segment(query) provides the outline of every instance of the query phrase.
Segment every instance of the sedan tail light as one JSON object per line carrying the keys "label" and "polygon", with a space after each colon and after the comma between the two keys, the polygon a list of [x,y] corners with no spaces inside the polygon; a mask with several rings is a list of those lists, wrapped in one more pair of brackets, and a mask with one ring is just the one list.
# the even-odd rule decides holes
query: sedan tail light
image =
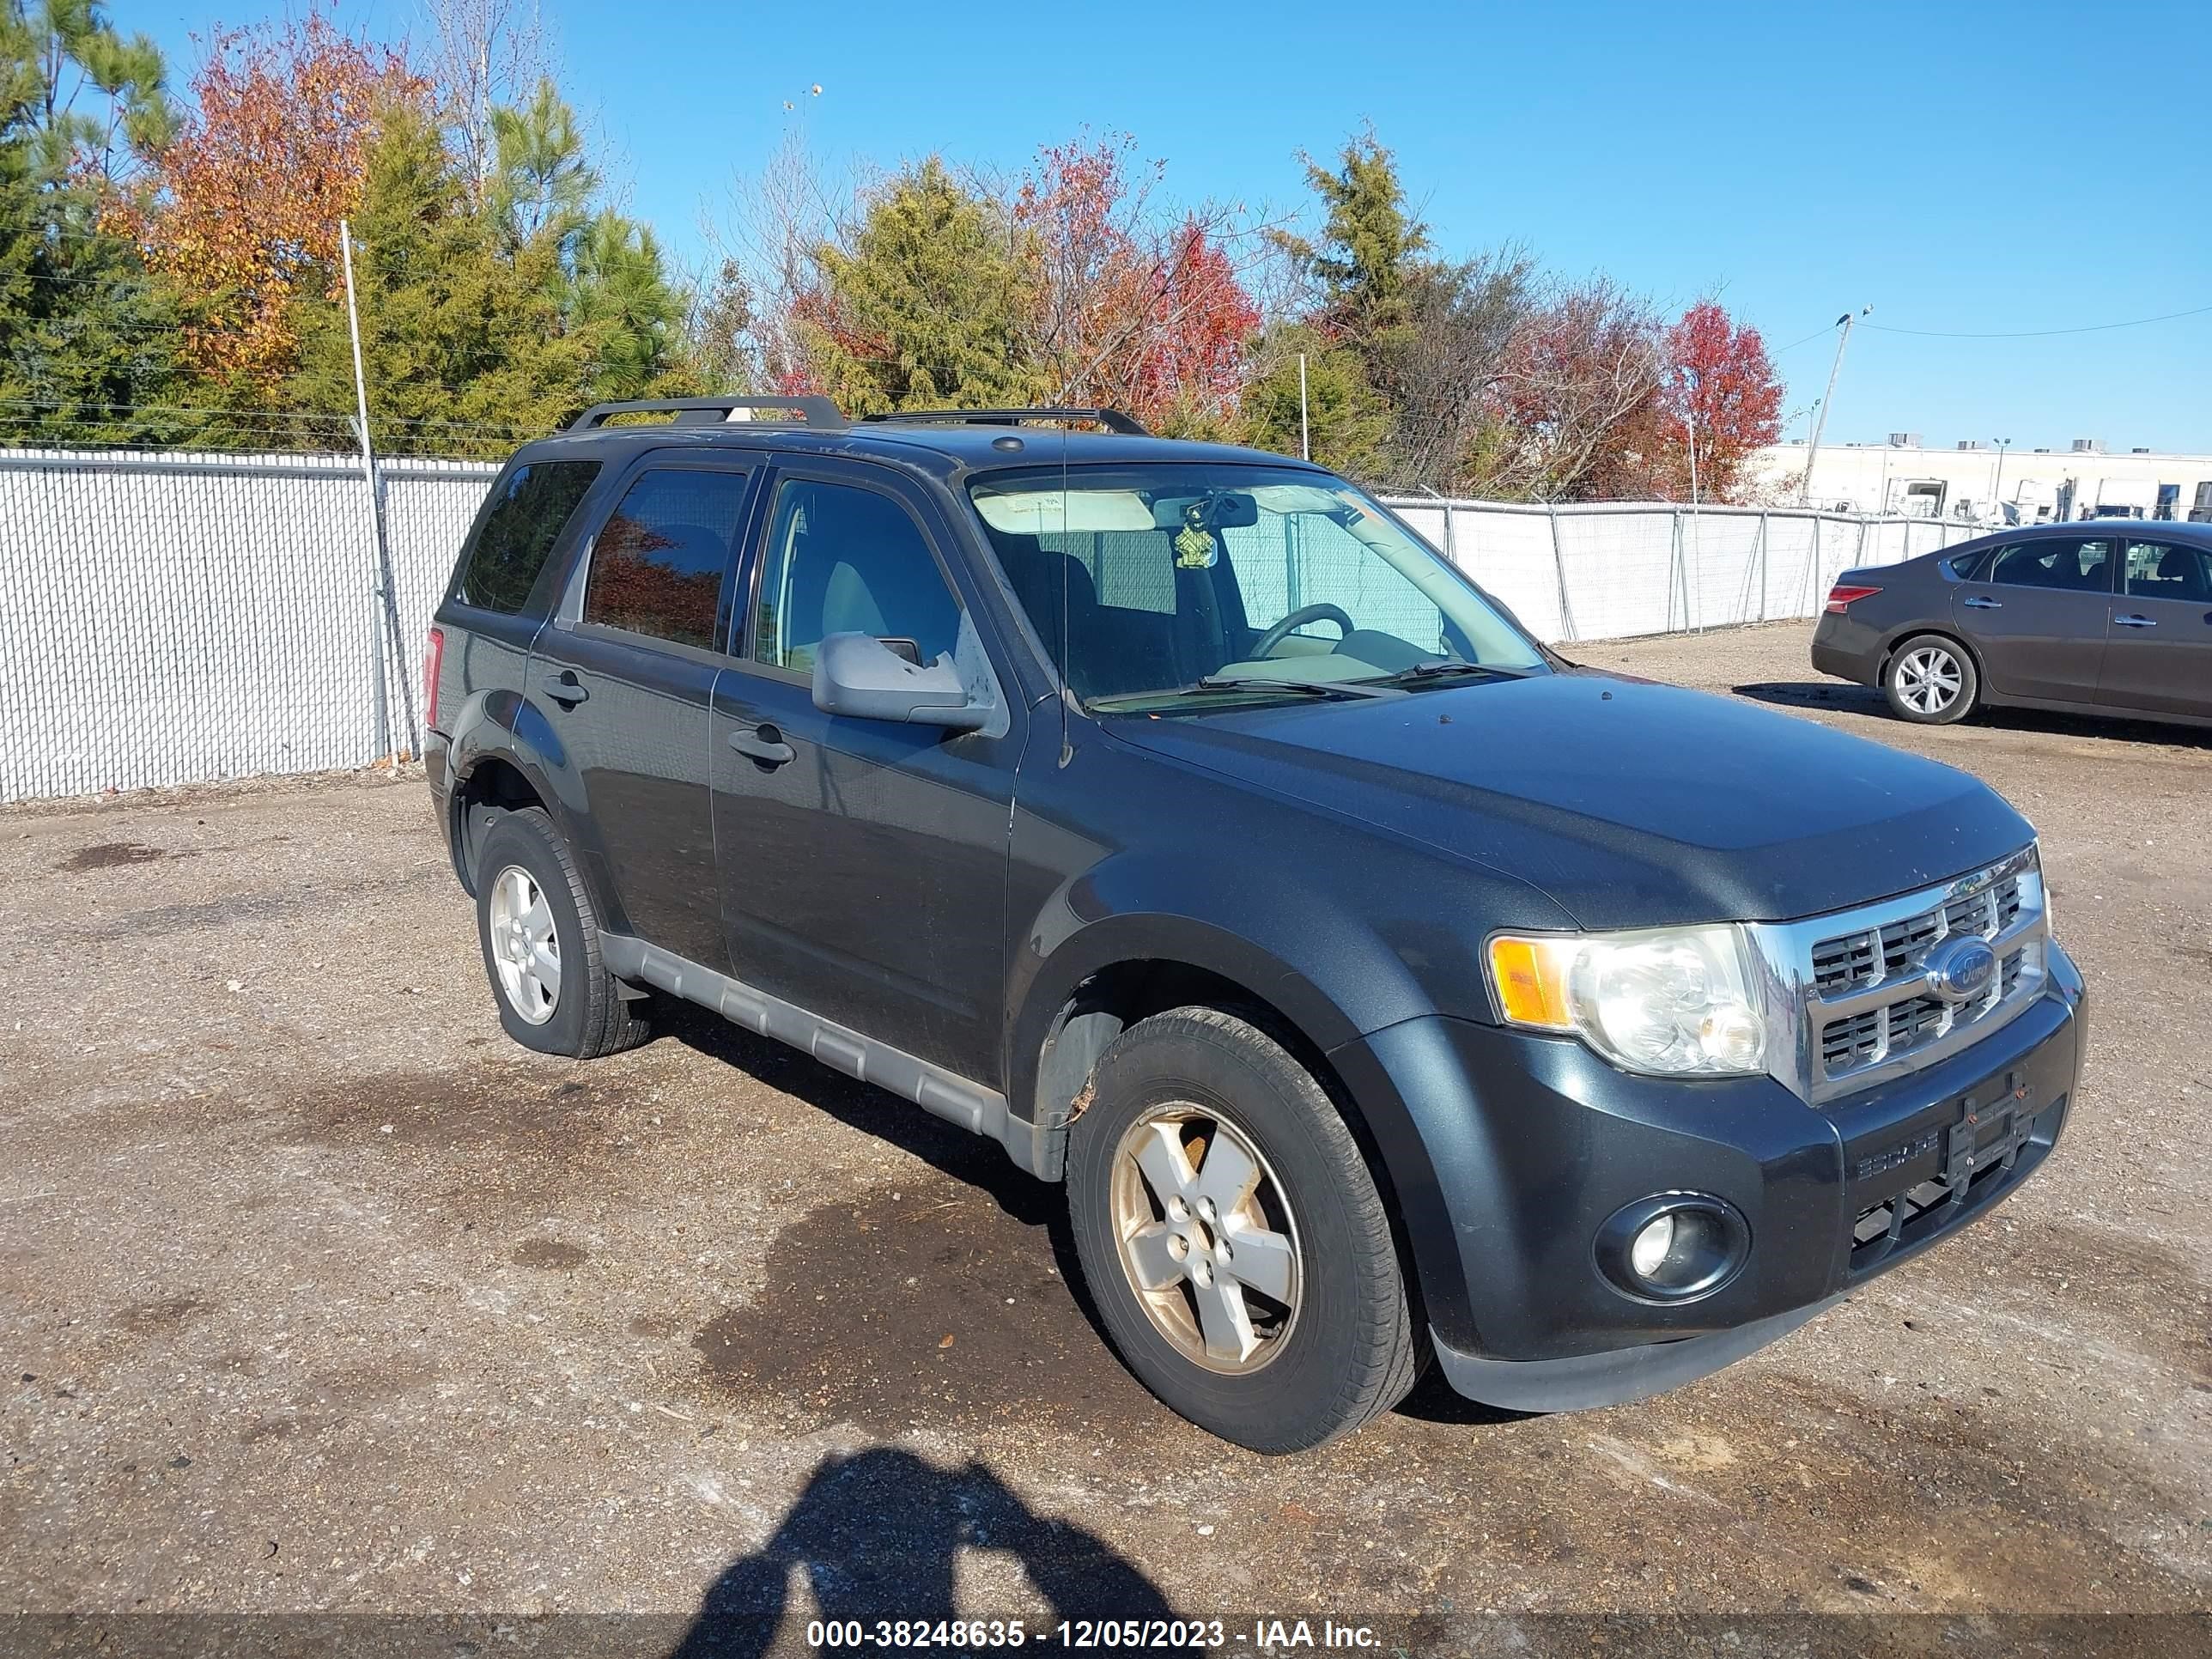
{"label": "sedan tail light", "polygon": [[1832,589],[1826,599],[1825,608],[1829,613],[1844,614],[1853,602],[1880,593],[1881,590],[1877,586],[1838,583]]}

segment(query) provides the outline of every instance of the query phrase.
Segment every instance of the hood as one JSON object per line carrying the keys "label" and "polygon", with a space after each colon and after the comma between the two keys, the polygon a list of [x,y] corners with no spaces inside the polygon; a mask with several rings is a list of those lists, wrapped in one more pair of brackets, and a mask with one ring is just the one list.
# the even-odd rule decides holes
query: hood
{"label": "hood", "polygon": [[1540,888],[1589,929],[1805,917],[1906,892],[1992,861],[2027,844],[2033,827],[1984,784],[1952,768],[1742,702],[1583,669],[1505,681],[1475,681],[1383,700],[1310,702],[1194,718],[1113,719],[1108,729],[1125,742],[1413,838],[1512,874]]}

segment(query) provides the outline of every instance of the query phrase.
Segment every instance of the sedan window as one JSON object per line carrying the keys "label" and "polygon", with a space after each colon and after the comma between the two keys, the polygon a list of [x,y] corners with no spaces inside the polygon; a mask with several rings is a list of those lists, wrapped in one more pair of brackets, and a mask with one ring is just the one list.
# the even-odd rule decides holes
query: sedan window
{"label": "sedan window", "polygon": [[2195,603],[2212,603],[2212,554],[2202,549],[2160,544],[2130,542],[2125,567],[2126,592],[2130,597],[2147,599],[2161,599]]}
{"label": "sedan window", "polygon": [[2077,540],[2052,538],[2016,544],[1998,552],[1986,580],[1997,584],[2085,592],[2108,592],[2112,585],[2110,573],[2113,548],[2111,540],[2100,538]]}

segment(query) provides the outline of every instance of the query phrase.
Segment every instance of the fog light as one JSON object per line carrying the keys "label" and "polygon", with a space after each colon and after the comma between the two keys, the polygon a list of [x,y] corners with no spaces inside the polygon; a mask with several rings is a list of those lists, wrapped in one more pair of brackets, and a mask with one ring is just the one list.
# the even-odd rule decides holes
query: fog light
{"label": "fog light", "polygon": [[1630,1252],[1630,1267],[1638,1279],[1649,1280],[1656,1275],[1673,1247],[1677,1230],[1673,1213],[1665,1213],[1645,1224],[1634,1236]]}
{"label": "fog light", "polygon": [[1750,1230],[1741,1213],[1723,1199],[1697,1193],[1658,1193],[1620,1209],[1602,1225],[1595,1239],[1596,1266],[1615,1289],[1640,1302],[1675,1303],[1694,1300],[1717,1292],[1735,1277],[1749,1257]]}

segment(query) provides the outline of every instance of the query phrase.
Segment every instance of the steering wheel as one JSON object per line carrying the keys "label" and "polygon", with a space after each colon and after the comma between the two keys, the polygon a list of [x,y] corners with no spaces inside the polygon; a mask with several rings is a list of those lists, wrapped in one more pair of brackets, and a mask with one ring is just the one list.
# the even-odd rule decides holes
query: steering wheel
{"label": "steering wheel", "polygon": [[1307,605],[1291,611],[1266,630],[1251,647],[1249,660],[1266,659],[1291,632],[1308,623],[1324,620],[1335,623],[1346,638],[1355,629],[1353,621],[1343,609],[1333,603],[1322,602]]}

